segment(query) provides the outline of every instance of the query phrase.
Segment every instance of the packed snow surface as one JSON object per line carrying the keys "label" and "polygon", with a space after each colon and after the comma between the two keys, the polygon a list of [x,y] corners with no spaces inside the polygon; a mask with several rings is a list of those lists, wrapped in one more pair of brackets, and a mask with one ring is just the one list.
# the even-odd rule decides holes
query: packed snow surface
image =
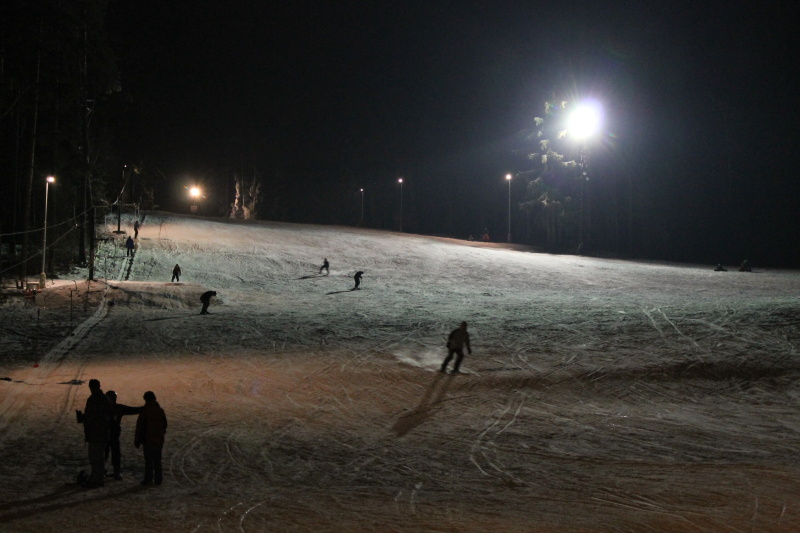
{"label": "packed snow surface", "polygon": [[[665,264],[541,254],[517,247],[349,228],[206,219],[151,212],[145,217],[133,259],[126,259],[120,236],[100,246],[93,283],[84,272],[53,282],[33,298],[6,296],[0,306],[0,448],[0,531],[205,532],[397,532],[402,531],[585,532],[800,532],[800,375],[796,345],[800,337],[800,273],[794,271],[714,272],[711,266]],[[134,415],[123,419],[123,479],[89,491],[70,483],[88,464],[82,431],[73,412],[84,407],[90,377],[117,392],[120,404],[141,405],[143,392],[153,390],[169,418],[162,487],[142,487],[143,459],[133,445]],[[473,348],[459,375],[439,373],[447,335],[464,319],[468,324]],[[217,290],[208,316],[200,316],[200,293]],[[361,290],[350,290],[357,270],[364,271]],[[180,282],[169,282],[175,263],[183,270]],[[330,275],[318,273],[324,257],[330,261]]]}

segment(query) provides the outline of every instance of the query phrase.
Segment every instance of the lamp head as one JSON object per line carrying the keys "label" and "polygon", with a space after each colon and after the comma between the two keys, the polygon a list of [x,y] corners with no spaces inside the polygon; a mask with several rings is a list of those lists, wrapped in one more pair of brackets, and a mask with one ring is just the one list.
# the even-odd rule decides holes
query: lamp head
{"label": "lamp head", "polygon": [[599,129],[602,117],[601,107],[596,103],[583,103],[575,109],[569,118],[568,130],[570,135],[579,140],[585,139],[595,134]]}

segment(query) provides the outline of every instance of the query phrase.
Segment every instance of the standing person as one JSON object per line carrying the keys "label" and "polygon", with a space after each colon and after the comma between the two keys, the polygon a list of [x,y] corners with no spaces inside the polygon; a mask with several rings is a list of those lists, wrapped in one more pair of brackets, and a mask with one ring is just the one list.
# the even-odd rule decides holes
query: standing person
{"label": "standing person", "polygon": [[446,345],[448,349],[448,354],[441,367],[441,372],[446,373],[448,364],[453,358],[453,354],[457,355],[454,365],[453,373],[459,373],[460,366],[464,356],[463,349],[465,345],[470,355],[471,353],[469,335],[467,331],[467,322],[462,322],[458,328],[453,330],[450,334]]}
{"label": "standing person", "polygon": [[105,460],[107,460],[110,453],[112,460],[113,473],[112,475],[115,480],[121,480],[120,469],[121,471],[121,451],[120,446],[121,424],[121,418],[125,415],[139,414],[144,407],[132,407],[117,403],[117,395],[115,391],[109,389],[106,393],[112,407],[112,417],[110,427],[110,437],[105,450]]}
{"label": "standing person", "polygon": [[126,251],[126,256],[128,257],[132,257],[135,245],[132,237],[128,236],[128,237],[125,244],[127,252]]}
{"label": "standing person", "polygon": [[329,275],[329,263],[327,259],[328,258],[325,258],[319,272],[320,275],[324,269],[326,271],[326,275]]}
{"label": "standing person", "polygon": [[144,393],[145,404],[142,408],[137,420],[134,444],[136,448],[143,446],[145,465],[145,473],[142,485],[162,484],[162,453],[167,425],[167,419],[164,411],[156,400],[156,395],[151,391]]}
{"label": "standing person", "polygon": [[180,266],[176,264],[172,272],[172,277],[171,282],[179,282],[180,276],[182,274]]}
{"label": "standing person", "polygon": [[207,291],[201,295],[200,300],[203,305],[202,309],[200,313],[202,315],[208,314],[208,308],[212,297],[217,295],[217,291]]}
{"label": "standing person", "polygon": [[137,239],[138,237],[139,230],[140,226],[138,219],[134,222],[133,228],[135,233],[134,238]]}
{"label": "standing person", "polygon": [[355,285],[353,289],[350,290],[360,290],[360,285],[363,273],[365,273],[362,271],[358,271],[354,276]]}
{"label": "standing person", "polygon": [[83,412],[77,411],[78,422],[83,423],[85,440],[88,444],[88,456],[91,467],[91,473],[88,480],[84,485],[88,488],[103,486],[105,474],[104,466],[105,462],[105,449],[110,437],[111,422],[113,415],[112,405],[108,398],[101,389],[99,380],[92,378],[89,382],[90,395],[87,399]]}

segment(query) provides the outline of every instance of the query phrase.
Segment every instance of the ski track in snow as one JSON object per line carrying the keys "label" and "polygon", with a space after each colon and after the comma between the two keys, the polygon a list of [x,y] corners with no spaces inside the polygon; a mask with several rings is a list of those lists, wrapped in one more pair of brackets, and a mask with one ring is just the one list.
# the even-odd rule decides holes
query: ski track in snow
{"label": "ski track in snow", "polygon": [[[484,244],[359,229],[206,219],[156,213],[146,215],[133,261],[127,260],[119,241],[108,241],[98,252],[96,283],[61,282],[29,303],[11,302],[1,306],[6,382],[0,382],[0,445],[5,455],[0,477],[0,531],[51,531],[56,523],[114,531],[679,531],[800,531],[798,454],[800,426],[797,352],[800,282],[798,272],[716,273],[705,267],[535,254]],[[134,417],[123,418],[123,481],[92,492],[62,490],[61,485],[88,465],[73,410],[83,408],[91,376],[117,391],[123,404],[138,405],[143,390],[155,390],[170,420],[164,459],[165,484],[156,490],[140,490],[135,480],[142,474],[140,452],[131,446]],[[439,374],[446,336],[462,320],[469,321],[474,354],[466,356],[461,376]],[[217,289],[208,316],[198,317],[200,293]],[[355,270],[365,270],[361,291],[351,291]],[[179,283],[168,282],[175,262],[185,273]],[[323,257],[331,261],[330,275],[317,274]]]}

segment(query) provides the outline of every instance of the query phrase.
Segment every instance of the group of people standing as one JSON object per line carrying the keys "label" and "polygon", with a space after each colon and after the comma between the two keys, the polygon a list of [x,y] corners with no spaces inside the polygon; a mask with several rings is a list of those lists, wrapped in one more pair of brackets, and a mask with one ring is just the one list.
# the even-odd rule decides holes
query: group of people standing
{"label": "group of people standing", "polygon": [[[85,441],[88,445],[88,456],[91,468],[91,472],[87,479],[81,480],[83,487],[90,488],[103,486],[106,476],[121,481],[121,450],[120,441],[122,416],[138,414],[134,442],[136,448],[143,446],[145,465],[144,479],[142,485],[161,484],[163,479],[161,459],[167,425],[167,419],[164,411],[157,402],[155,394],[149,390],[142,396],[145,402],[143,406],[133,407],[118,403],[116,393],[110,390],[103,394],[99,380],[92,378],[89,382],[90,395],[83,411],[76,410],[77,421],[83,425]],[[106,474],[105,463],[111,455],[113,474]]]}

